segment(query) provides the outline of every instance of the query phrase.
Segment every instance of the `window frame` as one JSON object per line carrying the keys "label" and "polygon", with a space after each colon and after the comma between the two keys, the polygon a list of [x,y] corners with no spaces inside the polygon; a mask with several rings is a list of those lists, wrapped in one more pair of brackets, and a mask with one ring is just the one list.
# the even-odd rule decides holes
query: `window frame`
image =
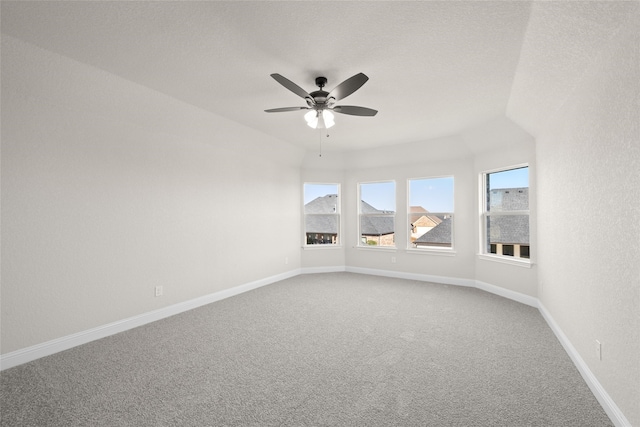
{"label": "window frame", "polygon": [[[407,211],[407,221],[406,225],[407,237],[407,251],[418,253],[440,253],[455,254],[455,248],[455,175],[440,175],[438,176],[408,178],[406,186],[407,202],[406,201]],[[451,246],[449,247],[436,245],[419,247],[418,245],[414,245],[411,239],[412,232],[411,227],[412,223],[411,216],[416,214],[411,212],[411,181],[438,179],[442,179],[443,178],[451,178],[453,181],[453,203],[454,203],[452,212],[429,212],[430,215],[450,215],[452,220],[451,227]]]}
{"label": "window frame", "polygon": [[478,257],[482,259],[500,262],[530,268],[532,264],[530,248],[531,248],[531,236],[529,233],[529,243],[526,245],[529,249],[529,257],[525,258],[499,254],[497,252],[497,246],[503,246],[496,244],[496,253],[491,252],[490,248],[492,245],[487,236],[487,223],[490,216],[527,216],[530,230],[531,218],[530,200],[531,194],[531,183],[529,179],[529,186],[528,203],[529,209],[525,210],[518,210],[491,212],[487,210],[488,197],[487,178],[490,174],[509,171],[518,169],[527,168],[529,178],[530,176],[531,166],[527,163],[523,163],[482,171],[479,177],[479,219],[480,223],[479,232],[479,246]]}
{"label": "window frame", "polygon": [[[302,217],[303,231],[302,236],[304,249],[323,249],[342,248],[343,233],[342,232],[343,228],[341,211],[342,213],[342,205],[341,184],[334,182],[303,182],[302,188],[303,192],[302,201]],[[336,213],[307,213],[305,200],[306,188],[307,185],[332,186],[336,186],[338,203],[336,205]],[[336,243],[308,243],[307,228],[307,216],[314,215],[320,216],[323,215],[335,215],[337,218],[337,225],[338,229],[336,235]]]}
{"label": "window frame", "polygon": [[[396,219],[397,209],[397,184],[395,180],[381,180],[377,181],[365,181],[357,183],[357,242],[356,247],[361,249],[384,250],[393,250],[397,249],[396,240],[396,227],[397,223]],[[392,183],[394,192],[393,197],[395,210],[391,211],[387,211],[383,210],[379,213],[373,213],[365,214],[361,212],[362,204],[362,185],[373,184],[383,184],[385,183]],[[374,216],[393,217],[393,245],[375,245],[363,244],[362,240],[361,225],[361,220],[362,216]]]}

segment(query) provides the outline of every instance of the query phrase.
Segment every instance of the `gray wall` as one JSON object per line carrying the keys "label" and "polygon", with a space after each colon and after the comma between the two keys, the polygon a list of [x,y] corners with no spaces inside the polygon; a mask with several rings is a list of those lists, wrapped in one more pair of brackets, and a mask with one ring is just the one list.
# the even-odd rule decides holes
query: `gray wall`
{"label": "gray wall", "polygon": [[[575,88],[560,110],[537,137],[538,187],[539,297],[594,374],[633,425],[640,425],[640,118],[640,57],[639,23],[636,17],[612,39],[603,55],[597,57],[575,82]],[[602,342],[602,362],[596,358],[595,340]]]}
{"label": "gray wall", "polygon": [[[300,172],[301,151],[264,135],[105,72],[2,35],[2,350],[3,354],[235,286],[299,268]],[[162,284],[165,295],[156,299],[153,288]]]}

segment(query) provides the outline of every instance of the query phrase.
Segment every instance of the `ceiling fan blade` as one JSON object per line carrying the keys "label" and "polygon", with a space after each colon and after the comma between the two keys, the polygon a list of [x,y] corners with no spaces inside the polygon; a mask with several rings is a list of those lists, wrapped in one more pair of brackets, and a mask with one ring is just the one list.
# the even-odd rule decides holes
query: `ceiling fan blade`
{"label": "ceiling fan blade", "polygon": [[276,73],[270,75],[273,78],[282,85],[289,90],[299,96],[303,98],[313,98],[306,91],[297,85],[281,75]]}
{"label": "ceiling fan blade", "polygon": [[332,109],[332,111],[343,114],[359,116],[375,116],[378,111],[373,109],[357,106],[348,106],[342,105],[344,106],[337,106]]}
{"label": "ceiling fan blade", "polygon": [[284,107],[282,108],[278,108],[265,110],[263,111],[271,113],[274,112],[283,112],[294,111],[305,110],[309,108],[307,107]]}
{"label": "ceiling fan blade", "polygon": [[344,81],[332,90],[328,96],[328,98],[333,97],[336,101],[345,98],[360,88],[363,84],[367,82],[369,78],[363,73],[359,73],[355,75]]}

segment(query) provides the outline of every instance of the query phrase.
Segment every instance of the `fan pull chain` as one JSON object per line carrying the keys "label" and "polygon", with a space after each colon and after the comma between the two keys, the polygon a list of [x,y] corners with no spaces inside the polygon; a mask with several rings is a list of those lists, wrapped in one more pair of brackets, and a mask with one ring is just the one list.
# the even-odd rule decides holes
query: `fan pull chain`
{"label": "fan pull chain", "polygon": [[[322,157],[322,131],[325,129],[318,129],[318,135],[320,138],[320,154],[318,154],[318,157]],[[327,132],[327,138],[329,138],[329,132]]]}
{"label": "fan pull chain", "polygon": [[[319,129],[319,157],[322,157],[322,137],[323,129]],[[329,133],[327,133],[326,136],[326,138],[329,138]]]}

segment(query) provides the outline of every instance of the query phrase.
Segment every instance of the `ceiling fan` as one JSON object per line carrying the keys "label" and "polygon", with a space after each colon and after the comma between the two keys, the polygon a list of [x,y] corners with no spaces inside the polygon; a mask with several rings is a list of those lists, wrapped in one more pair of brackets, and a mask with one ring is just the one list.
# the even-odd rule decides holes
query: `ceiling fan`
{"label": "ceiling fan", "polygon": [[345,98],[353,93],[361,87],[369,79],[365,74],[359,73],[342,82],[330,92],[323,91],[323,89],[327,82],[327,77],[317,77],[314,82],[320,89],[309,93],[291,81],[279,74],[275,73],[270,76],[283,86],[292,92],[306,100],[307,107],[289,107],[270,109],[264,111],[269,113],[305,110],[310,110],[305,115],[305,119],[310,127],[315,128],[329,128],[335,124],[333,112],[350,115],[361,116],[376,116],[377,110],[359,106],[341,105],[335,105],[337,101]]}

